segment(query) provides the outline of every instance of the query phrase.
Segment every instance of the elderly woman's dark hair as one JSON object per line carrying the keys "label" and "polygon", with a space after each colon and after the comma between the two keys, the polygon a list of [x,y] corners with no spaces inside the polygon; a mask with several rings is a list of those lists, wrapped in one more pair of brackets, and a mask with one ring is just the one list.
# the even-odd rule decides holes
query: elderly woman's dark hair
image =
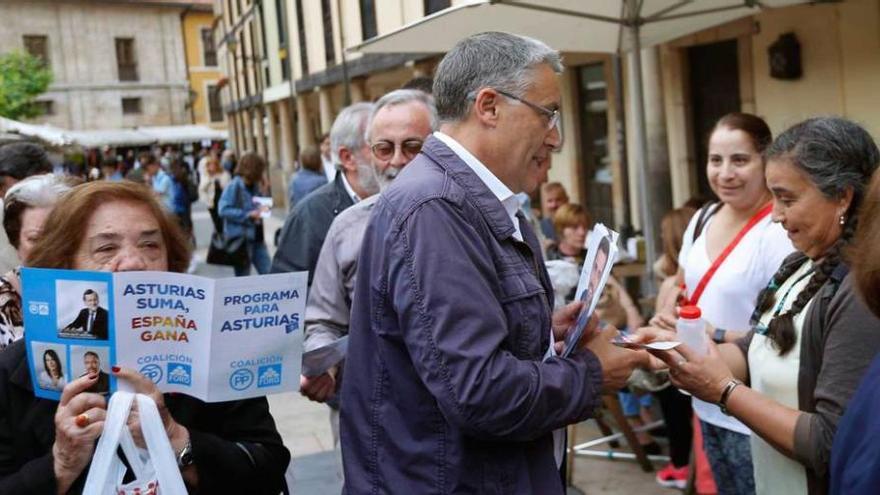
{"label": "elderly woman's dark hair", "polygon": [[13,185],[5,195],[4,204],[3,227],[12,246],[18,250],[19,246],[23,212],[29,208],[39,208],[53,206],[63,194],[67,192],[74,186],[81,182],[72,177],[58,176],[51,174],[43,174],[29,177]]}
{"label": "elderly woman's dark hair", "polygon": [[89,220],[96,209],[101,205],[111,201],[120,201],[138,203],[147,207],[157,221],[166,247],[169,272],[185,272],[189,265],[192,248],[177,223],[160,204],[151,188],[129,181],[112,182],[104,181],[94,181],[76,187],[62,197],[45,221],[42,235],[34,246],[26,265],[33,267],[67,269],[72,268],[74,257],[84,239]]}
{"label": "elderly woman's dark hair", "polygon": [[[844,216],[841,236],[818,263],[806,287],[799,295],[789,310],[775,317],[768,326],[768,335],[782,356],[791,350],[797,340],[793,320],[829,279],[839,264],[848,262],[844,258],[859,223],[859,212],[863,201],[865,188],[880,161],[880,151],[869,133],[859,125],[845,119],[832,117],[811,118],[795,125],[779,135],[765,152],[766,161],[784,161],[795,166],[806,175],[816,188],[829,200],[838,199],[852,190],[852,200]],[[770,284],[759,294],[756,316],[768,310],[776,303],[775,292],[781,284],[796,272],[807,259],[805,255],[796,262],[785,263],[771,280]]]}
{"label": "elderly woman's dark hair", "polygon": [[753,146],[758,153],[764,153],[772,141],[772,133],[767,123],[761,118],[755,115],[746,113],[734,112],[725,115],[718,120],[712,130],[712,132],[719,128],[742,131],[749,136]]}
{"label": "elderly woman's dark hair", "polygon": [[264,158],[256,153],[252,152],[247,152],[242,155],[238,162],[235,172],[243,178],[246,183],[253,184],[259,182],[266,169],[266,162]]}
{"label": "elderly woman's dark hair", "polygon": [[305,169],[316,172],[321,172],[322,166],[320,151],[316,146],[309,146],[304,148],[300,154],[300,163],[303,169]]}
{"label": "elderly woman's dark hair", "polygon": [[34,175],[48,173],[52,172],[52,166],[43,147],[34,143],[26,142],[12,143],[0,146],[0,176],[8,176],[18,180]]}
{"label": "elderly woman's dark hair", "polygon": [[854,281],[857,288],[867,306],[876,316],[880,317],[880,172],[875,172],[869,187],[866,191],[861,212],[859,213],[860,221],[851,250],[852,256],[850,256]]}

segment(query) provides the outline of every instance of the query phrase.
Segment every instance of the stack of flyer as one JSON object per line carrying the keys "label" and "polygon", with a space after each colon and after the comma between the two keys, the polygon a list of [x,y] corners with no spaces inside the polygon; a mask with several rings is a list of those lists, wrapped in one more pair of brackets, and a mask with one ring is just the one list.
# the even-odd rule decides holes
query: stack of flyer
{"label": "stack of flyer", "polygon": [[596,223],[589,235],[587,241],[588,249],[575,295],[576,300],[583,301],[584,305],[575,323],[566,333],[565,342],[561,356],[568,357],[577,347],[578,342],[582,339],[609,277],[618,252],[618,233],[609,229],[601,223]]}

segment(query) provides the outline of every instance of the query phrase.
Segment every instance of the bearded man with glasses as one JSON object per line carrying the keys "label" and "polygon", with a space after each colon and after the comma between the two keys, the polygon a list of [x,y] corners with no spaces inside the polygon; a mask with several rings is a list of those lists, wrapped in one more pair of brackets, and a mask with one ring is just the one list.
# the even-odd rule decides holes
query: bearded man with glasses
{"label": "bearded man with glasses", "polygon": [[[419,152],[423,142],[437,126],[437,116],[432,97],[421,91],[402,89],[387,94],[376,102],[367,121],[366,139],[371,151],[372,174],[360,174],[360,185],[372,195],[343,211],[333,220],[319,254],[307,303],[305,327],[304,351],[310,351],[332,343],[348,334],[353,289],[357,272],[360,249],[370,214],[380,196],[378,195]],[[341,474],[341,454],[338,448],[339,404],[336,395],[342,376],[342,363],[316,376],[301,375],[301,393],[313,401],[327,403],[330,408],[330,421]]]}
{"label": "bearded man with glasses", "polygon": [[635,366],[648,364],[648,354],[613,346],[614,328],[596,332],[596,319],[578,351],[566,358],[556,357],[554,344],[575,321],[581,302],[552,313],[553,292],[536,237],[520,211],[517,193],[534,191],[545,177],[550,154],[561,147],[559,74],[562,69],[559,53],[536,39],[492,31],[465,38],[444,56],[436,71],[433,92],[441,124],[404,171],[381,195],[364,234],[352,302],[346,372],[341,395],[341,434],[346,494],[397,493],[564,493],[559,471],[563,442],[554,431],[592,416],[601,401],[601,393],[621,389]]}

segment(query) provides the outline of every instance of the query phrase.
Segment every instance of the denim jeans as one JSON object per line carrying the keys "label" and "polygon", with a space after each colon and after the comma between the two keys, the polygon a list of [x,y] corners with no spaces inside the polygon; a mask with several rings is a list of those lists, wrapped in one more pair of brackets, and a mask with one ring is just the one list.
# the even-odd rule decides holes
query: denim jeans
{"label": "denim jeans", "polygon": [[719,495],[751,495],[755,494],[754,476],[750,445],[750,436],[742,434],[701,421],[701,425],[703,436],[703,445],[710,464]]}
{"label": "denim jeans", "polygon": [[256,269],[258,274],[264,274],[269,273],[271,266],[271,262],[265,242],[259,242],[249,241],[247,246],[250,262],[248,265],[234,266],[235,277],[250,275],[252,264]]}

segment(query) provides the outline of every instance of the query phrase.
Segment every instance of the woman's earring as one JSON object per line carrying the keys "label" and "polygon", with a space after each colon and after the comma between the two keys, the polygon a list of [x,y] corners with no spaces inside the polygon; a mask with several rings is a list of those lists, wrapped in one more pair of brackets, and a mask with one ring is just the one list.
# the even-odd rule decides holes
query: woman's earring
{"label": "woman's earring", "polygon": [[846,221],[846,219],[845,215],[840,215],[839,219],[839,223],[841,226],[845,225]]}

